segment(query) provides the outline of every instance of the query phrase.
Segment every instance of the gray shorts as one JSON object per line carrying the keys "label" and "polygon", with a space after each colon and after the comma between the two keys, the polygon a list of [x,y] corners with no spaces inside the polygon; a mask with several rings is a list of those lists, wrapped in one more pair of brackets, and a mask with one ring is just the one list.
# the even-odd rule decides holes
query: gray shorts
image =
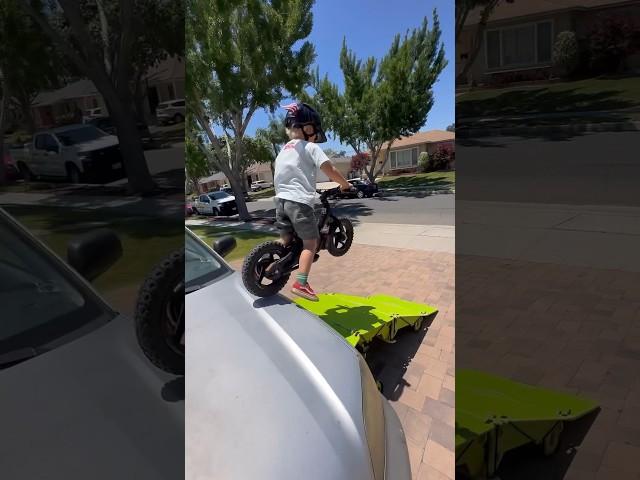
{"label": "gray shorts", "polygon": [[299,237],[303,240],[319,239],[319,232],[315,212],[313,208],[305,204],[288,200],[281,199],[276,197],[276,220],[280,222],[286,222],[291,223],[293,228]]}

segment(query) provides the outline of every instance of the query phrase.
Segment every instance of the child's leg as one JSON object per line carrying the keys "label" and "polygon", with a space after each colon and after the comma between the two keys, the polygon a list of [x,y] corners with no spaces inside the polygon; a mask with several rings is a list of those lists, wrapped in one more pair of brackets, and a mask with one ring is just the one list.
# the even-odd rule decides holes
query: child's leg
{"label": "child's leg", "polygon": [[314,257],[317,249],[317,239],[311,239],[309,240],[303,240],[303,250],[301,253],[299,261],[299,268],[297,274],[297,278],[298,282],[304,285],[307,281],[313,262]]}

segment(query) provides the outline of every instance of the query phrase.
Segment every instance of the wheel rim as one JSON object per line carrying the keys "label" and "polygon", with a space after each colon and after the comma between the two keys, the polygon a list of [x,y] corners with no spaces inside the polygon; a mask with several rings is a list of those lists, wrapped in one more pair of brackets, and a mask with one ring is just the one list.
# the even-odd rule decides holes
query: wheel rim
{"label": "wheel rim", "polygon": [[345,248],[348,240],[348,236],[344,227],[341,223],[340,225],[336,226],[331,236],[331,240],[333,244],[333,247],[337,250],[341,250]]}
{"label": "wheel rim", "polygon": [[282,259],[284,257],[281,253],[274,251],[270,252],[267,252],[260,257],[256,262],[253,272],[254,278],[258,286],[263,288],[268,286],[274,283],[274,280],[269,279],[266,275],[267,268],[275,262]]}
{"label": "wheel rim", "polygon": [[183,342],[184,330],[184,281],[180,281],[172,291],[165,302],[164,308],[165,318],[162,324],[165,340],[170,349],[184,357],[185,349]]}
{"label": "wheel rim", "polygon": [[364,197],[364,193],[362,191],[358,191],[357,193],[357,197],[361,199],[362,198]]}

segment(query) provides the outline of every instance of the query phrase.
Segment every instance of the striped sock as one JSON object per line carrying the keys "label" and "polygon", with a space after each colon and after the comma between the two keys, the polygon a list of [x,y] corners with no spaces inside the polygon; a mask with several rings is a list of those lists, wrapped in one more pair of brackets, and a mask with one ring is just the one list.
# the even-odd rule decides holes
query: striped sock
{"label": "striped sock", "polygon": [[296,276],[298,283],[302,284],[300,285],[305,285],[307,284],[308,274],[304,274],[298,273]]}

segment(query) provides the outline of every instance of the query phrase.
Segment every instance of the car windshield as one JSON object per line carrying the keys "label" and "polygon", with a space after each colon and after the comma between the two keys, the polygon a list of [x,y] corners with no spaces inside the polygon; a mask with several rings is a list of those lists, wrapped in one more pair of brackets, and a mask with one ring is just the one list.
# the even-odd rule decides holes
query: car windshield
{"label": "car windshield", "polygon": [[217,200],[221,200],[229,197],[231,196],[227,193],[223,191],[217,191],[219,192],[214,192],[209,194],[209,197],[214,199]]}
{"label": "car windshield", "polygon": [[197,239],[194,234],[187,230],[185,232],[185,291],[187,294],[199,289],[201,287],[214,281],[231,272],[231,270],[223,263],[219,257]]}
{"label": "car windshield", "polygon": [[108,135],[94,126],[85,126],[76,128],[57,132],[55,134],[62,144],[66,146],[71,146],[71,145],[84,143],[96,140]]}
{"label": "car windshield", "polygon": [[105,305],[50,253],[24,231],[0,210],[0,307],[2,312],[0,326],[0,368],[6,368],[45,351],[50,350],[108,322],[115,314]]}

